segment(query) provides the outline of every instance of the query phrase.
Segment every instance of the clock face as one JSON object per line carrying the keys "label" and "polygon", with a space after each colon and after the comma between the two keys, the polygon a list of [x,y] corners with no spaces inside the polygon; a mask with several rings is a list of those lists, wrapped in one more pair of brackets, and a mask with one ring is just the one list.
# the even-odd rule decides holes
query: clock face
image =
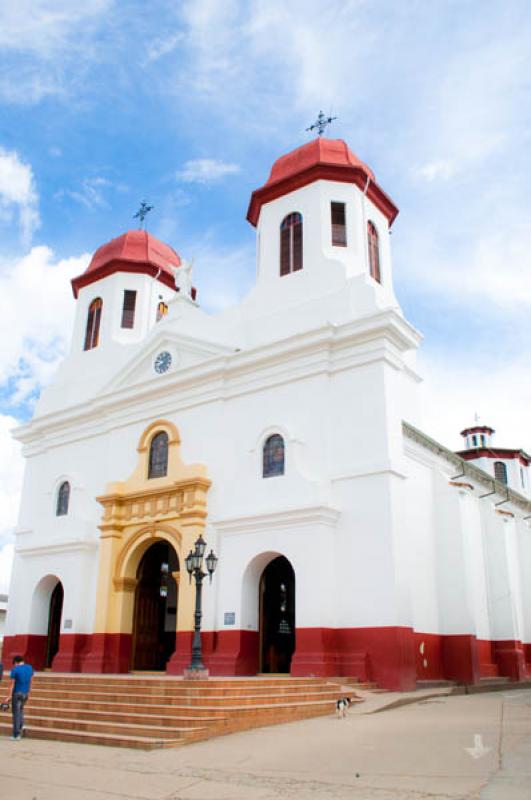
{"label": "clock face", "polygon": [[156,357],[154,364],[154,369],[158,374],[162,374],[168,371],[170,367],[172,362],[172,358],[171,354],[167,351],[161,351]]}

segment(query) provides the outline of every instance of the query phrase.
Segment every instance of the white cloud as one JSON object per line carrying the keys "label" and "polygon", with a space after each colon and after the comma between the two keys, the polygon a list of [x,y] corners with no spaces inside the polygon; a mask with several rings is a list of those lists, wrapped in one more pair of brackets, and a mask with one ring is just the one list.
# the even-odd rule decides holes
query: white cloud
{"label": "white cloud", "polygon": [[34,230],[41,224],[38,210],[38,203],[39,199],[35,184],[33,172],[31,165],[23,162],[16,151],[9,151],[0,147],[0,219],[8,220],[17,215],[24,243],[28,245]]}
{"label": "white cloud", "polygon": [[8,594],[10,582],[14,552],[14,543],[9,543],[1,547],[0,545],[0,594]]}
{"label": "white cloud", "polygon": [[172,35],[166,35],[162,37],[158,37],[149,43],[146,49],[146,54],[143,63],[143,67],[153,62],[157,61],[161,58],[173,52],[184,39],[184,34],[181,32],[177,32]]}
{"label": "white cloud", "polygon": [[16,420],[12,417],[0,414],[0,594],[7,593],[13,555],[13,531],[16,524],[19,506],[23,471],[23,459],[21,455],[21,445],[12,438],[11,431],[17,424]]}
{"label": "white cloud", "polygon": [[[406,290],[415,296],[417,304],[424,302],[429,295],[438,306],[445,305],[449,314],[451,308],[460,309],[460,314],[470,312],[475,317],[501,316],[520,311],[525,316],[510,322],[511,326],[528,321],[531,303],[531,230],[525,209],[521,209],[517,199],[508,203],[494,197],[484,218],[479,220],[467,230],[465,221],[463,234],[460,229],[461,220],[466,217],[466,209],[461,209],[456,218],[449,217],[439,221],[440,226],[448,229],[437,234],[432,225],[425,227],[413,221],[407,223],[407,229],[394,241],[399,243],[397,266],[397,276]],[[465,324],[466,318],[462,316],[455,323],[461,327]]]}
{"label": "white cloud", "polygon": [[176,178],[181,181],[188,183],[192,183],[209,184],[218,181],[228,175],[240,173],[240,167],[236,164],[223,162],[222,160],[209,158],[203,158],[188,161],[184,163],[182,169],[176,172]]}
{"label": "white cloud", "polygon": [[35,247],[25,256],[9,264],[0,264],[0,315],[4,330],[10,333],[4,337],[0,357],[0,385],[4,386],[13,405],[28,399],[50,378],[69,345],[75,305],[70,286],[70,278],[84,271],[89,261],[88,255],[68,259],[56,260],[49,247]]}
{"label": "white cloud", "polygon": [[439,179],[447,180],[455,174],[456,170],[456,165],[454,161],[450,159],[438,159],[426,163],[418,167],[414,171],[416,175],[429,181],[433,181]]}
{"label": "white cloud", "polygon": [[111,188],[116,188],[120,189],[121,187],[115,187],[112,181],[102,177],[89,178],[84,179],[79,190],[61,189],[54,194],[54,199],[59,199],[67,197],[82,205],[86,208],[91,211],[97,208],[108,208],[109,204],[104,195],[104,190]]}
{"label": "white cloud", "polygon": [[519,448],[531,453],[531,430],[529,424],[529,409],[531,405],[531,373],[529,369],[528,358],[520,353],[510,353],[501,361],[495,361],[487,356],[480,358],[455,350],[432,349],[424,351],[421,362],[421,370],[425,378],[422,392],[424,400],[423,429],[426,433],[452,449],[463,449],[463,440],[458,433],[474,422],[474,416],[477,412],[482,422],[491,426],[497,431],[494,444],[500,447]]}
{"label": "white cloud", "polygon": [[64,95],[67,88],[82,79],[87,67],[95,58],[97,52],[105,53],[103,41],[98,41],[99,26],[105,21],[114,4],[112,0],[86,0],[82,3],[74,3],[68,0],[20,0],[16,3],[4,2],[0,4],[0,51],[1,55],[0,94],[6,102],[25,105],[36,103],[46,97]]}
{"label": "white cloud", "polygon": [[72,43],[72,39],[79,27],[88,25],[91,18],[99,16],[110,9],[113,0],[86,0],[81,4],[75,4],[68,0],[31,0],[19,0],[15,3],[3,3],[0,7],[0,46],[5,49],[34,53],[48,58],[52,53],[63,50]]}
{"label": "white cloud", "polygon": [[194,284],[198,289],[198,302],[208,313],[214,313],[239,302],[254,284],[254,273],[248,267],[255,263],[255,253],[253,245],[243,245],[232,248],[214,243],[211,238],[206,237],[201,241],[195,241],[184,247],[183,252],[190,253],[189,257],[194,259]]}
{"label": "white cloud", "polygon": [[361,2],[331,2],[326,5],[298,0],[287,4],[281,0],[250,4],[234,0],[221,4],[207,0],[194,0],[183,5],[182,19],[186,27],[187,62],[179,78],[180,87],[189,87],[199,97],[207,101],[210,109],[217,109],[239,128],[243,126],[270,132],[281,124],[285,127],[286,101],[292,110],[328,108],[330,103],[343,104],[346,111],[363,91],[364,81],[359,79],[363,59],[371,54],[377,29],[362,24],[360,12],[365,4]]}

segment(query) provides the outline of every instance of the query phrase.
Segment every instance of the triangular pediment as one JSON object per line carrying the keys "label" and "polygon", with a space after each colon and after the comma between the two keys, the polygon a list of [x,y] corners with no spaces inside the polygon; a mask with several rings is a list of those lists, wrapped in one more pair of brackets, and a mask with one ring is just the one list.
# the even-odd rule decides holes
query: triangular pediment
{"label": "triangular pediment", "polygon": [[179,332],[175,332],[166,329],[154,336],[149,338],[113,378],[105,388],[105,391],[111,391],[151,381],[162,380],[168,376],[174,376],[177,372],[184,371],[189,368],[216,358],[223,357],[235,352],[237,348],[231,345],[218,343]]}

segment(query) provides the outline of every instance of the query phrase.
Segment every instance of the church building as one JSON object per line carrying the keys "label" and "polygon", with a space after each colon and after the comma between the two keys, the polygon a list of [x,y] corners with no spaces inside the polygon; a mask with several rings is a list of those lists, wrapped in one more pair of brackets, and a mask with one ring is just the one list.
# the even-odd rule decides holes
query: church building
{"label": "church building", "polygon": [[359,678],[389,689],[411,690],[419,680],[446,679],[468,684],[499,675],[518,681],[531,676],[531,507],[529,457],[522,451],[492,450],[490,427],[478,425],[464,431],[466,449],[457,455],[422,432],[416,352],[422,337],[404,316],[394,292],[390,232],[398,210],[373,173],[342,141],[319,137],[277,159],[266,182],[252,193],[247,218],[256,229],[256,284],[239,305],[210,316],[200,308],[201,287],[192,284],[191,264],[145,230],[131,230],[99,247],[85,272],[71,281],[77,308],[70,352],[39,400],[33,419],[15,431],[27,458],[4,643],[4,663],[19,652],[36,668],[64,672],[119,673],[142,670],[181,675],[191,661],[195,593],[185,561],[200,535],[219,559],[215,573],[203,582],[202,657],[212,677],[264,673]]}

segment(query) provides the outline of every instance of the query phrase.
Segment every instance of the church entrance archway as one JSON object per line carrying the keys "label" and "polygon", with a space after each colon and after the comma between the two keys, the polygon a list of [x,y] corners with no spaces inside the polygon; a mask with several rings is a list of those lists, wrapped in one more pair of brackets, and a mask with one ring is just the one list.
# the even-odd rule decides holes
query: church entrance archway
{"label": "church entrance archway", "polygon": [[290,562],[283,556],[278,556],[269,563],[262,573],[259,586],[260,608],[260,671],[264,673],[290,673],[292,654],[295,649],[295,574]]}
{"label": "church entrance archway", "polygon": [[149,547],[144,554],[137,569],[133,624],[133,640],[131,668],[137,670],[156,671],[165,669],[167,662],[175,650],[178,594],[178,584],[175,578],[179,570],[178,557],[173,547],[167,541],[158,541]]}
{"label": "church entrance archway", "polygon": [[59,645],[62,613],[64,594],[62,583],[59,581],[55,586],[50,596],[46,648],[45,661],[44,668],[52,668],[53,660],[59,649]]}

